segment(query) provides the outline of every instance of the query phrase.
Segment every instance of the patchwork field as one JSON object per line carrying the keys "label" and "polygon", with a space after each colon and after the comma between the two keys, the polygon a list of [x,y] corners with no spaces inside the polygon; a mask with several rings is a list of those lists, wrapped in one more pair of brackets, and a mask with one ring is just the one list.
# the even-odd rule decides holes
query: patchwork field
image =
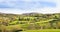
{"label": "patchwork field", "polygon": [[60,32],[60,13],[52,14],[44,14],[36,13],[32,13],[20,14],[21,15],[17,14],[9,14],[1,13],[0,16],[0,32]]}

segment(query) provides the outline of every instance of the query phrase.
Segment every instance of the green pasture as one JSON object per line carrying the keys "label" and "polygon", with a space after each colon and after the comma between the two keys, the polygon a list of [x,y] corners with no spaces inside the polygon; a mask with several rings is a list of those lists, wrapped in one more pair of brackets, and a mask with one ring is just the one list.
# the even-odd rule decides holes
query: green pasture
{"label": "green pasture", "polygon": [[31,30],[21,31],[24,32],[60,32],[60,29],[42,29],[38,30]]}

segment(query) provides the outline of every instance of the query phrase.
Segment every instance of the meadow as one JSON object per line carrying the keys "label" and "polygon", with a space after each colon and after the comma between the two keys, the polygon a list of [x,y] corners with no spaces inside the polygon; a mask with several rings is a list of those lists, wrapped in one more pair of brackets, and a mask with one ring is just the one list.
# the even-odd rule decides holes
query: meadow
{"label": "meadow", "polygon": [[60,32],[60,29],[43,29],[39,30],[33,30],[21,31],[24,32]]}

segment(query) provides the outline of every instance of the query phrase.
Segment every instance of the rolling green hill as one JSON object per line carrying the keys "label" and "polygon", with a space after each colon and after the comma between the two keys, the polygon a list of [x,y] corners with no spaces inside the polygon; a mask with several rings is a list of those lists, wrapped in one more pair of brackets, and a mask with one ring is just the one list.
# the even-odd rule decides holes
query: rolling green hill
{"label": "rolling green hill", "polygon": [[26,30],[34,30],[47,29],[60,29],[60,13],[51,14],[47,14],[35,13],[30,13],[18,14],[10,14],[0,13],[0,31],[5,32],[3,31],[7,32],[5,31],[12,32],[23,30],[25,31]]}

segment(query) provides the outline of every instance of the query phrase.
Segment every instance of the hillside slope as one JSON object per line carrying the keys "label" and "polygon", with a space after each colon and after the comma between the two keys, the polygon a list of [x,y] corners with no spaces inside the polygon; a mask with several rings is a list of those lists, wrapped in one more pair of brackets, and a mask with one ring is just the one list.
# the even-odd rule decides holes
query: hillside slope
{"label": "hillside slope", "polygon": [[[35,13],[29,13],[19,14],[21,15],[17,14],[12,14],[0,13],[0,30],[3,30],[4,32],[4,29],[7,31],[15,31],[23,29],[24,30],[29,30],[42,29],[60,29],[60,13],[52,14],[47,14]],[[2,27],[6,27],[4,28]]]}

